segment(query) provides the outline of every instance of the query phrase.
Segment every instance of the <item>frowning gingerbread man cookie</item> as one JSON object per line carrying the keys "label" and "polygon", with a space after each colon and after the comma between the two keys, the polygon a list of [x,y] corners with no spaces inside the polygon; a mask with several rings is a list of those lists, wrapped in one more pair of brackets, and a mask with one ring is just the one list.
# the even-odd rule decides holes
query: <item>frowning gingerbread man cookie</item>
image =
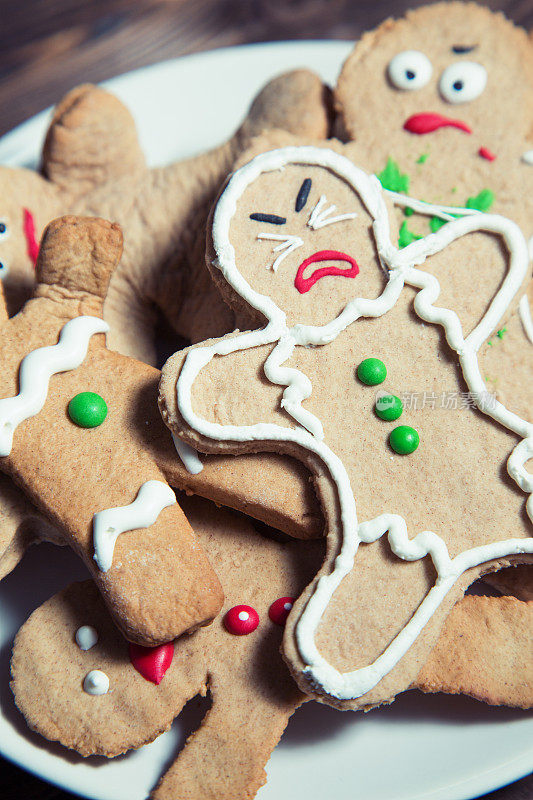
{"label": "frowning gingerbread man cookie", "polygon": [[[364,708],[390,699],[413,681],[452,605],[479,574],[532,552],[531,524],[523,507],[533,487],[526,469],[532,426],[488,394],[476,356],[528,279],[529,259],[525,238],[514,221],[469,209],[453,217],[446,208],[409,200],[420,214],[435,215],[447,222],[438,231],[400,250],[395,244],[394,219],[387,201],[404,202],[394,194],[386,196],[378,180],[332,149],[301,146],[266,152],[232,175],[213,212],[212,248],[207,257],[218,286],[234,306],[246,305],[264,325],[259,329],[195,347],[170,359],[162,373],[161,406],[166,421],[192,445],[208,452],[280,452],[300,458],[315,474],[329,530],[329,553],[317,580],[308,588],[291,613],[285,638],[285,655],[302,689],[335,704]],[[430,266],[434,255],[444,253],[454,262],[454,279],[436,279]],[[417,411],[400,398],[413,386],[433,400]],[[483,291],[470,283],[478,252],[483,254]],[[459,407],[446,401],[450,393],[465,398]]]}

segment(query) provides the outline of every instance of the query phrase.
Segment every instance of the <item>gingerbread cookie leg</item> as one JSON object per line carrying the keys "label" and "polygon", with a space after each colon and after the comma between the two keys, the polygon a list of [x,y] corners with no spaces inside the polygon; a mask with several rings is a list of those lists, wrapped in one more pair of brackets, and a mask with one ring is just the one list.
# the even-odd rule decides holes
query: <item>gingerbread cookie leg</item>
{"label": "gingerbread cookie leg", "polygon": [[251,684],[248,688],[238,685],[238,681],[232,681],[225,685],[210,684],[212,706],[206,715],[199,730],[189,738],[179,757],[165,774],[151,796],[155,800],[174,800],[177,796],[199,799],[215,797],[219,800],[234,800],[254,797],[259,788],[267,781],[264,767],[278,742],[292,714],[305,698],[292,689],[292,702],[277,696],[277,692],[270,691],[266,680],[264,687]]}
{"label": "gingerbread cookie leg", "polygon": [[109,277],[120,256],[122,239],[118,227],[102,220],[64,218],[51,223],[43,238],[39,259],[36,296],[18,316],[4,323],[2,330],[2,376],[0,409],[2,458],[0,466],[17,480],[60,529],[68,542],[88,565],[119,627],[129,639],[148,645],[158,644],[209,622],[219,610],[223,598],[219,583],[155,462],[139,444],[137,426],[143,411],[135,362],[107,350],[100,334],[108,328],[100,316]]}

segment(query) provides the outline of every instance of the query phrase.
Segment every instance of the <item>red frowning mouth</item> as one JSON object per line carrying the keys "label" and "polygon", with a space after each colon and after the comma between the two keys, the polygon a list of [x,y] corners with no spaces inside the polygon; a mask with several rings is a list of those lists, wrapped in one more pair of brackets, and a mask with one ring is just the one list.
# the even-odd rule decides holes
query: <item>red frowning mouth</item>
{"label": "red frowning mouth", "polygon": [[35,267],[39,251],[39,245],[36,239],[36,233],[34,219],[32,214],[28,209],[24,208],[23,211],[23,231],[26,239],[27,247],[27,253],[33,264]]}
{"label": "red frowning mouth", "polygon": [[[322,278],[328,276],[341,276],[347,278],[353,278],[357,276],[359,272],[359,267],[355,259],[345,253],[332,250],[323,250],[315,253],[303,261],[298,268],[294,283],[297,290],[302,294],[308,291]],[[304,277],[304,273],[307,267],[313,264],[325,261],[341,261],[350,264],[349,268],[343,268],[335,266],[322,267],[315,270],[308,277]]]}
{"label": "red frowning mouth", "polygon": [[461,120],[449,118],[440,114],[428,112],[416,114],[408,118],[404,124],[404,129],[409,132],[419,135],[430,133],[444,127],[453,127],[470,134],[472,130],[466,123]]}

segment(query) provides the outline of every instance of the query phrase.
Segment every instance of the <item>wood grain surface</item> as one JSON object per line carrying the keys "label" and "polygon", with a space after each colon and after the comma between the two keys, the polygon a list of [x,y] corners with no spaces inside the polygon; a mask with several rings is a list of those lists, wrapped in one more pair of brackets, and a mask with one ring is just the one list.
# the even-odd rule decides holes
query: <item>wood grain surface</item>
{"label": "wood grain surface", "polygon": [[[423,4],[418,0],[254,0],[0,0],[1,17],[0,38],[0,135],[59,99],[63,94],[78,83],[103,80],[135,68],[162,60],[218,47],[263,41],[320,38],[353,39],[388,16],[398,16],[407,8]],[[59,791],[0,759],[0,800],[73,800],[75,796]],[[533,0],[493,0],[484,4],[495,10],[500,9],[516,22],[529,29],[533,28]],[[533,780],[532,776],[488,795],[484,800],[533,800]]]}

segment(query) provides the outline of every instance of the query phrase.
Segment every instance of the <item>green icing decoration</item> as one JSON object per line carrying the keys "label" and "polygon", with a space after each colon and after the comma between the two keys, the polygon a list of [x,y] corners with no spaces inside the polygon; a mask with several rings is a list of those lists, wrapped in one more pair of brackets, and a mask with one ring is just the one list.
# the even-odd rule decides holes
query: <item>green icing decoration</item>
{"label": "green icing decoration", "polygon": [[422,238],[422,236],[416,234],[409,230],[407,221],[404,221],[401,226],[399,233],[398,242],[399,248],[403,248],[415,241]]}
{"label": "green icing decoration", "polygon": [[370,357],[364,360],[357,366],[357,376],[362,383],[369,386],[377,385],[385,381],[387,374],[386,365],[379,359]]}
{"label": "green icing decoration", "polygon": [[107,415],[107,406],[103,398],[98,394],[91,392],[82,392],[73,397],[69,403],[68,408],[68,413],[71,420],[80,427],[87,428],[92,428],[97,427],[103,423]]}
{"label": "green icing decoration", "polygon": [[393,429],[389,437],[389,441],[390,445],[395,452],[401,455],[407,455],[413,453],[417,448],[419,444],[419,434],[415,429],[409,426],[402,425]]}
{"label": "green icing decoration", "polygon": [[497,335],[499,339],[503,339],[504,335],[507,331],[506,327],[497,331]]}
{"label": "green icing decoration", "polygon": [[[488,189],[483,189],[477,196],[468,198],[465,204],[466,208],[485,212],[489,211],[494,201],[494,193]],[[429,219],[429,225],[431,232],[435,233],[444,225],[446,224],[446,220],[441,219],[438,217],[434,216]],[[453,188],[452,191],[456,191]]]}
{"label": "green icing decoration", "polygon": [[403,411],[403,405],[401,400],[397,396],[386,394],[379,397],[376,401],[374,409],[377,416],[384,421],[394,421],[400,417]]}
{"label": "green icing decoration", "polygon": [[409,189],[410,178],[407,174],[401,173],[399,166],[390,156],[385,167],[377,176],[384,189],[396,192],[400,192],[407,193]]}
{"label": "green icing decoration", "polygon": [[413,209],[410,207],[406,206],[405,208],[404,206],[403,212],[406,217],[410,217],[411,216],[415,213]]}
{"label": "green icing decoration", "polygon": [[468,198],[466,202],[466,208],[477,210],[483,212],[489,211],[494,201],[494,193],[489,189],[483,189],[477,196]]}
{"label": "green icing decoration", "polygon": [[425,153],[421,155],[416,161],[417,164],[424,164],[427,160],[429,156],[429,153]]}
{"label": "green icing decoration", "polygon": [[444,220],[436,216],[432,216],[429,221],[429,226],[432,233],[436,233],[442,226],[446,224],[446,220]]}

